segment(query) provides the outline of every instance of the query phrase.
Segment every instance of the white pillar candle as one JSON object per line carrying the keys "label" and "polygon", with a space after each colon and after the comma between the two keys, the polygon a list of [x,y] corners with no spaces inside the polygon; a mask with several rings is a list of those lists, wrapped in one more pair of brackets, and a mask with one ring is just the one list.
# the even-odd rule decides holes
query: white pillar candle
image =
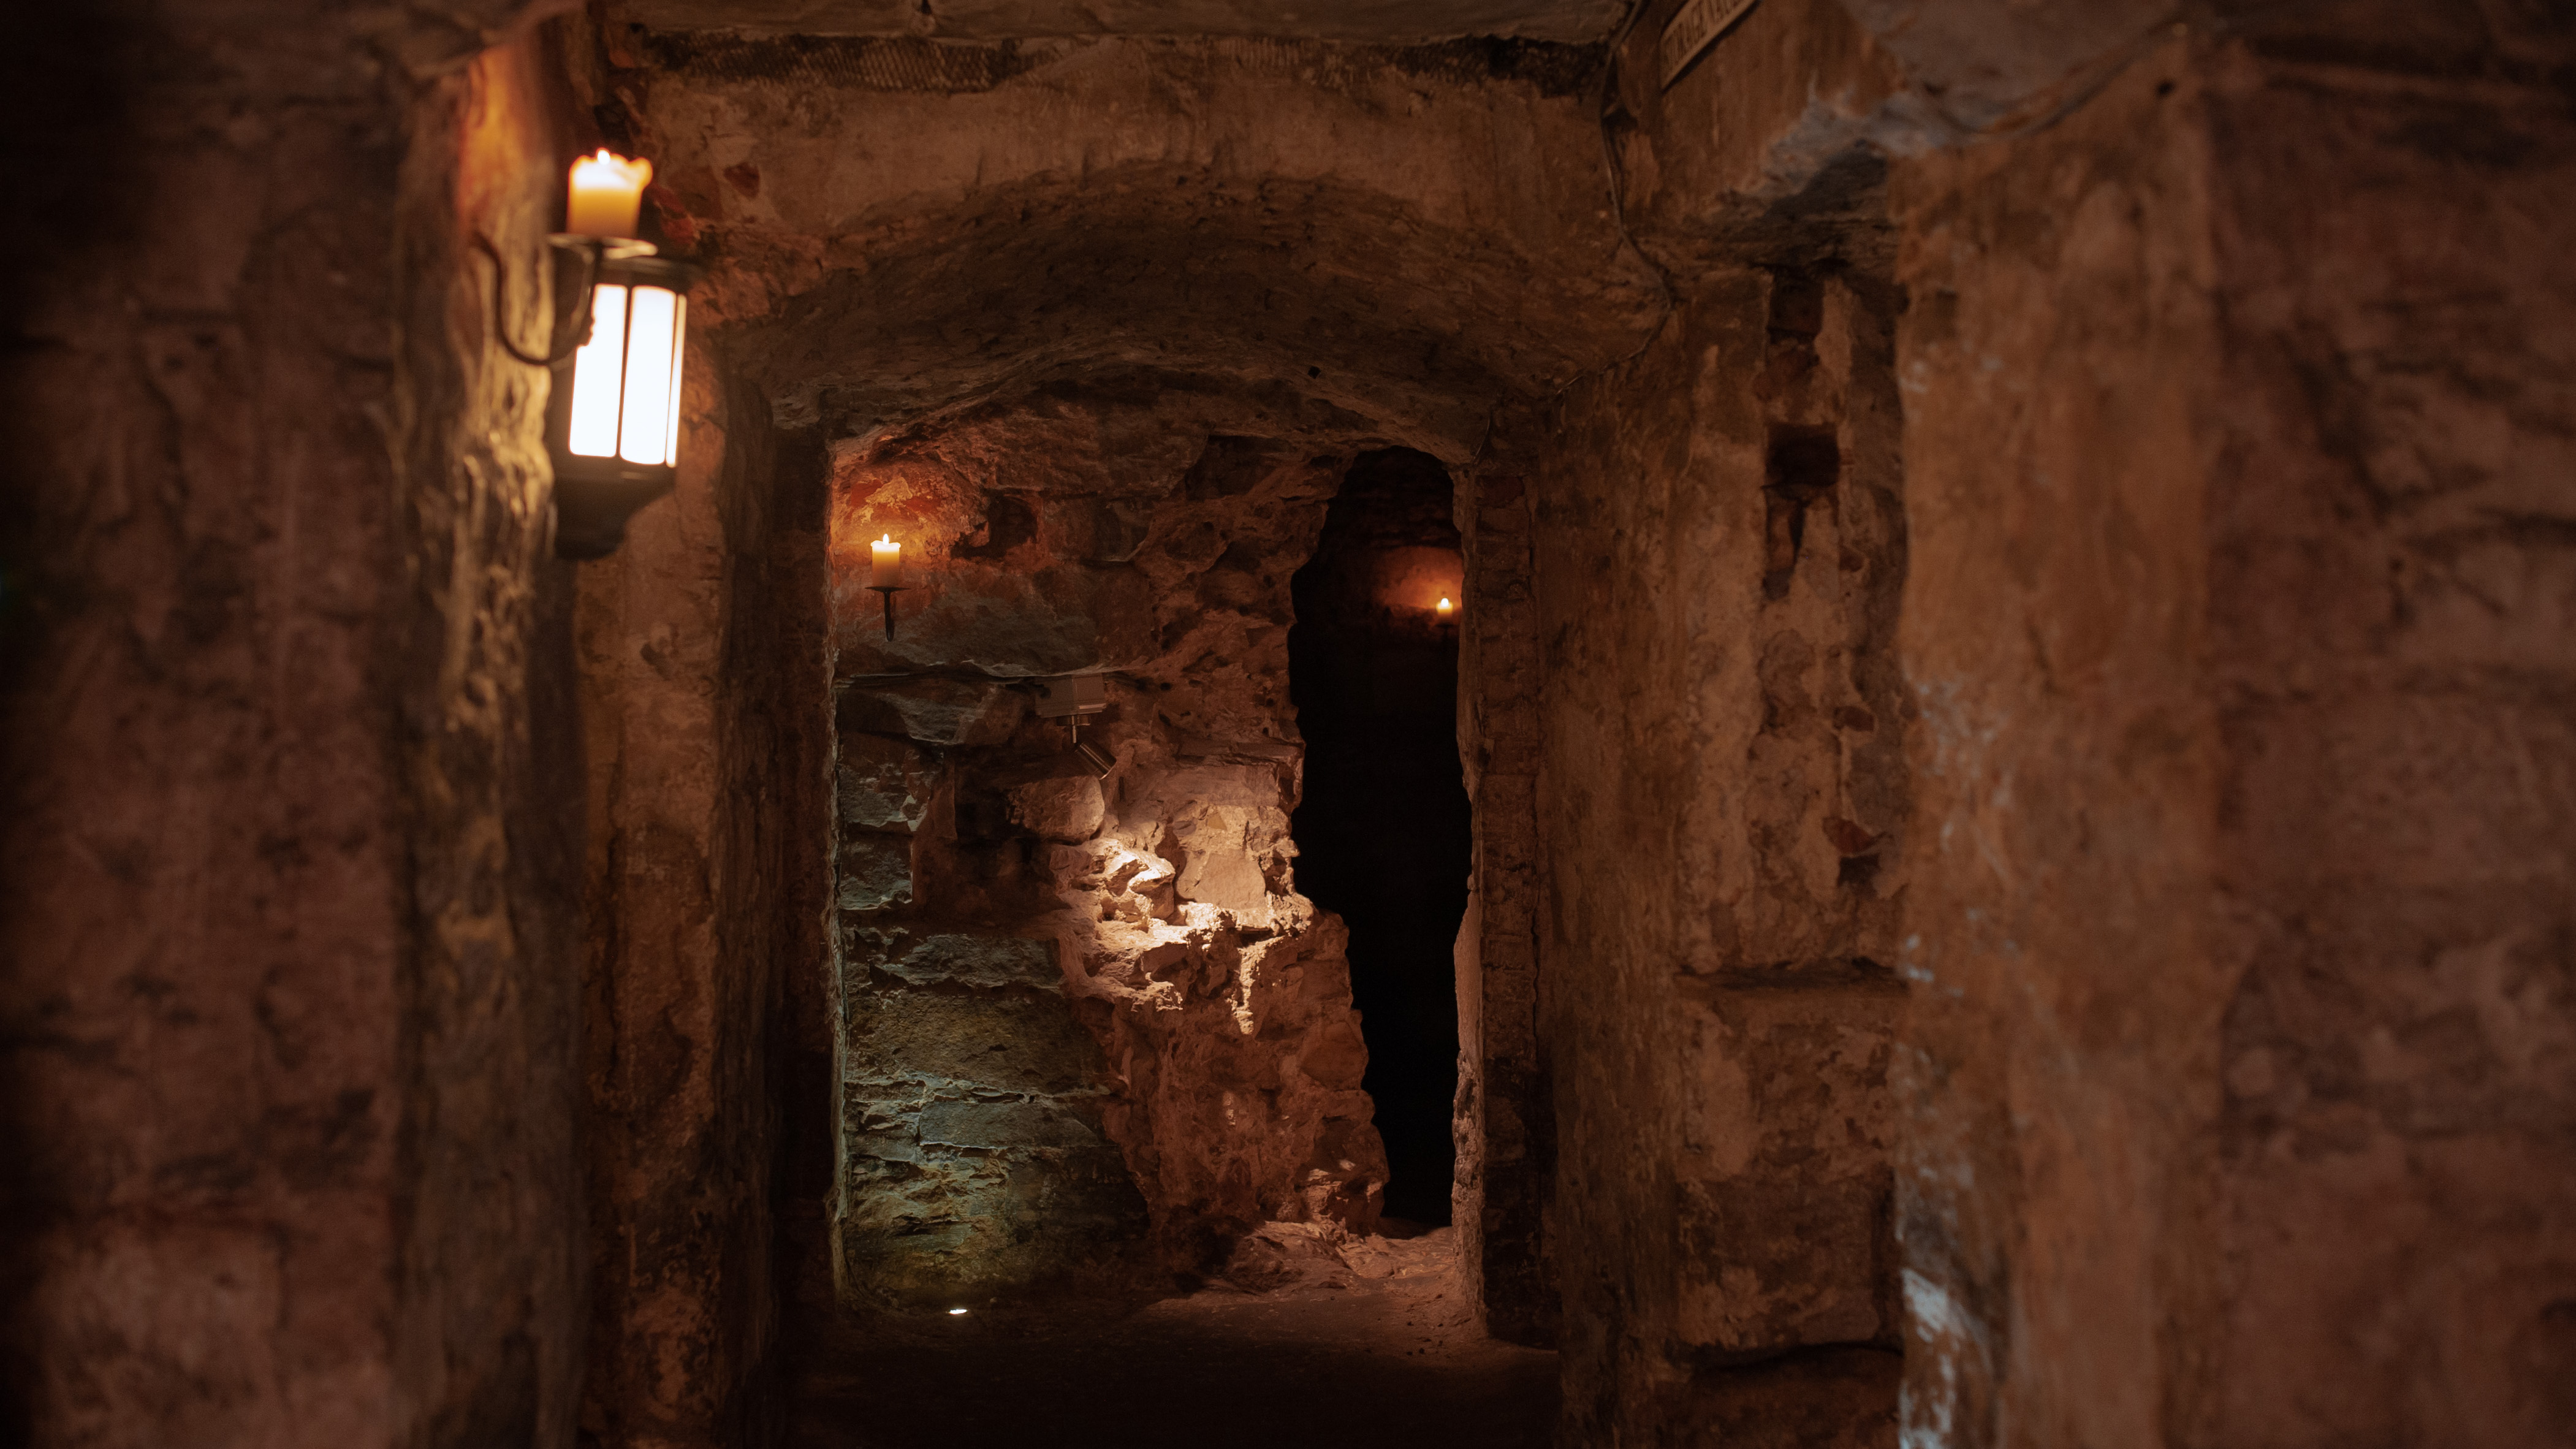
{"label": "white pillar candle", "polygon": [[576,161],[570,169],[566,233],[609,238],[632,238],[638,229],[641,194],[653,174],[650,161],[639,159],[629,161],[604,150]]}
{"label": "white pillar candle", "polygon": [[1435,609],[1436,614],[1443,620],[1451,618],[1455,610],[1455,606],[1450,598],[1443,596],[1438,599]]}
{"label": "white pillar candle", "polygon": [[872,557],[871,588],[901,588],[901,545],[892,541],[889,533],[870,544]]}

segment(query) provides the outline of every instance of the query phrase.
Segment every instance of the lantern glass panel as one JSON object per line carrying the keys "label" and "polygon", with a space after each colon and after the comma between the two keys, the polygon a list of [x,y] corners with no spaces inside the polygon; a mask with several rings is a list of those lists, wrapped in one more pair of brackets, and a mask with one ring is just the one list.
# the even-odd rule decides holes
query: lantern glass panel
{"label": "lantern glass panel", "polygon": [[619,457],[637,465],[662,465],[669,462],[671,376],[679,317],[677,295],[664,287],[640,286],[633,288],[625,363]]}
{"label": "lantern glass panel", "polygon": [[676,295],[674,320],[672,330],[672,359],[669,373],[665,461],[675,465],[677,457],[683,377],[685,364],[685,324],[687,301],[685,294]]}
{"label": "lantern glass panel", "polygon": [[592,311],[593,325],[589,340],[576,353],[573,369],[568,448],[576,456],[609,457],[618,452],[620,377],[625,349],[628,288],[604,283],[595,289]]}

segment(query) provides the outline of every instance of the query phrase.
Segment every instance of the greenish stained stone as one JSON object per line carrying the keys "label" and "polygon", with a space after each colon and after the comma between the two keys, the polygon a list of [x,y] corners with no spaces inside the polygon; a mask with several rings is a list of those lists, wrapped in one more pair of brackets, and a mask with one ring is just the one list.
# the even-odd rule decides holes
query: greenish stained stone
{"label": "greenish stained stone", "polygon": [[848,1033],[844,1053],[845,1082],[935,1081],[1021,1093],[1059,1094],[1089,1089],[1104,1077],[1107,1063],[1097,1044],[1062,998],[1022,995],[903,992],[884,995],[852,994],[849,1000]]}
{"label": "greenish stained stone", "polygon": [[853,734],[840,737],[840,764],[836,779],[836,805],[843,822],[862,830],[916,831],[925,818],[936,781],[936,767],[927,753],[907,743],[877,736]]}
{"label": "greenish stained stone", "polygon": [[909,839],[900,836],[870,835],[845,838],[839,847],[837,863],[838,905],[842,910],[869,910],[913,903],[913,890]]}
{"label": "greenish stained stone", "polygon": [[1101,1139],[1091,1126],[1075,1113],[1044,1101],[1023,1100],[999,1102],[943,1101],[931,1103],[922,1113],[918,1127],[921,1143],[984,1149],[1029,1148],[1074,1149],[1099,1147]]}
{"label": "greenish stained stone", "polygon": [[923,939],[898,956],[877,961],[877,968],[914,985],[955,984],[983,988],[1023,985],[1060,992],[1062,980],[1055,963],[1054,943],[1047,939],[961,935],[935,935]]}

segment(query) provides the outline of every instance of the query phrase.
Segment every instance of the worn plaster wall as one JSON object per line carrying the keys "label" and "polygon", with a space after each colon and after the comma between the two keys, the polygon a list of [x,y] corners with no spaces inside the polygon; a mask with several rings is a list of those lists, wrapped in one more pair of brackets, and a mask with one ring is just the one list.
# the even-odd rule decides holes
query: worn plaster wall
{"label": "worn plaster wall", "polygon": [[1878,187],[1887,102],[1903,78],[1836,6],[1762,6],[1681,86],[1659,90],[1649,56],[1656,14],[1624,50],[1609,122],[1628,233],[1665,274],[1671,312],[1647,346],[1544,405],[1509,411],[1462,497],[1476,620],[1465,722],[1498,804],[1529,790],[1529,875],[1514,871],[1506,810],[1481,819],[1477,954],[1535,966],[1471,988],[1462,942],[1462,993],[1487,1041],[1527,1020],[1530,1044],[1507,1060],[1546,1093],[1545,1112],[1492,1125],[1504,1097],[1486,1088],[1487,1140],[1542,1169],[1530,1253],[1482,1265],[1489,1281],[1545,1264],[1563,1364],[1569,1442],[1893,1443],[1902,1339],[1886,1070],[1906,995],[1896,969],[1913,809],[1894,621],[1907,562],[1892,324],[1903,302],[1888,278]]}
{"label": "worn plaster wall", "polygon": [[2569,1077],[2566,356],[2547,323],[2567,301],[2537,256],[2562,245],[2570,138],[2562,99],[2540,82],[2569,36],[2538,14],[2440,17],[2346,8],[2175,37],[2056,128],[1985,152],[1909,163],[1897,177],[1911,305],[1901,337],[1918,558],[1904,625],[1925,788],[1907,970],[1921,983],[1900,1073],[1907,1126],[1904,1229],[1915,1342],[1907,1425],[1948,1442],[2553,1443],[2569,1421]]}
{"label": "worn plaster wall", "polygon": [[1540,923],[1538,1013],[1554,1093],[1557,1177],[1548,1232],[1563,1291],[1568,1435],[1644,1442],[1714,1428],[1764,1441],[1883,1442],[1893,1430],[1899,1325],[1884,1070],[1903,996],[1894,968],[1910,800],[1900,743],[1906,706],[1894,666],[1894,606],[1906,565],[1885,295],[1849,275],[1742,270],[1702,275],[1652,347],[1532,421],[1526,452],[1544,688],[1536,823],[1551,873]]}
{"label": "worn plaster wall", "polygon": [[2469,17],[2402,14],[2255,32],[2206,52],[2216,262],[2230,364],[2210,420],[2213,691],[2229,759],[2219,795],[2222,967],[2235,975],[2217,1045],[2223,1096],[2218,1232],[2228,1304],[2206,1422],[2212,1436],[2311,1445],[2386,1431],[2488,1444],[2546,1443],[2576,1421],[2576,759],[2576,350],[2566,331],[2576,292],[2555,262],[2575,240],[2576,128],[2563,82],[2576,60],[2576,17],[2544,8]]}
{"label": "worn plaster wall", "polygon": [[[1903,1221],[1914,1348],[1907,1423],[1953,1443],[2001,1443],[2025,1423],[2040,1437],[2152,1443],[2173,1367],[2160,1326],[2207,1313],[2204,1131],[2216,1104],[2217,1015],[2225,983],[2209,945],[2221,746],[2207,692],[2206,450],[2194,427],[2216,350],[2201,140],[2172,93],[2163,73],[2140,72],[2045,137],[1912,169],[1903,180],[1911,306],[1902,333],[1917,564],[1906,604],[1906,668],[1919,705],[1924,828],[1904,965],[1918,987],[1900,1072],[1907,1130]],[[1991,243],[2046,211],[2036,248]]]}
{"label": "worn plaster wall", "polygon": [[1542,675],[1531,570],[1531,507],[1525,473],[1491,459],[1457,477],[1456,500],[1463,569],[1457,728],[1463,781],[1471,802],[1473,837],[1468,899],[1453,954],[1461,1053],[1453,1126],[1456,1148],[1451,1219],[1460,1233],[1462,1282],[1494,1336],[1539,1346],[1554,1342],[1561,1298],[1547,1227],[1554,1186],[1554,1100],[1548,1046],[1538,1022],[1538,920],[1543,898],[1535,807]]}
{"label": "worn plaster wall", "polygon": [[275,1446],[569,1444],[580,1361],[571,976],[580,812],[569,694],[568,572],[549,557],[538,430],[543,381],[493,346],[487,275],[466,242],[479,229],[529,266],[557,184],[554,38],[517,26],[519,6],[466,7],[434,25],[349,7],[173,6],[35,17],[1,88],[48,214],[11,237],[5,810],[0,808],[0,1081],[8,1141],[5,1423],[11,1442]]}

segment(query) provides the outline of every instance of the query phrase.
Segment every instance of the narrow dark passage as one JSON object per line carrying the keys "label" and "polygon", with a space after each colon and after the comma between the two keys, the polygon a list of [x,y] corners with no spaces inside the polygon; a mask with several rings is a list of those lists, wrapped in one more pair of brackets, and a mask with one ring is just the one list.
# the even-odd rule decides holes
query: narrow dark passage
{"label": "narrow dark passage", "polygon": [[1455,614],[1441,615],[1439,600],[1459,601],[1461,573],[1449,475],[1434,458],[1410,449],[1364,453],[1347,473],[1314,556],[1292,581],[1297,622],[1289,637],[1292,695],[1307,749],[1302,800],[1293,817],[1299,889],[1349,925],[1352,990],[1370,1055],[1365,1081],[1390,1163],[1386,1210],[1395,1217],[1436,1224],[1450,1221],[1451,1123],[1458,1045],[1452,948],[1466,903],[1473,837],[1456,742],[1457,655]]}

